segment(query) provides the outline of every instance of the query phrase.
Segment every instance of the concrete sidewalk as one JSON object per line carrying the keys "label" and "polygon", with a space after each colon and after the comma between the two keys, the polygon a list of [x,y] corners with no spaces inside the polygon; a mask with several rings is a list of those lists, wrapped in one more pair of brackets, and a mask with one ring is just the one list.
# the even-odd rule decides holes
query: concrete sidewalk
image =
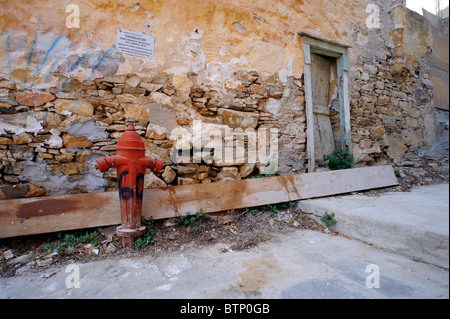
{"label": "concrete sidewalk", "polygon": [[[129,298],[234,299],[269,298],[280,299],[320,299],[415,298],[449,298],[449,274],[447,270],[432,265],[414,261],[406,256],[375,248],[359,241],[311,230],[296,230],[278,236],[250,249],[236,252],[221,244],[199,248],[190,247],[177,252],[153,254],[131,258],[116,258],[80,263],[75,260],[70,269],[61,265],[9,278],[0,278],[0,298]],[[79,277],[79,288],[72,288],[76,273]]]}
{"label": "concrete sidewalk", "polygon": [[424,186],[414,188],[409,192],[391,192],[382,194],[378,196],[354,195],[339,196],[299,201],[298,206],[301,210],[314,216],[319,219],[326,213],[330,214],[334,212],[337,223],[330,228],[338,232],[374,245],[380,248],[388,249],[442,267],[449,268],[449,184]]}
{"label": "concrete sidewalk", "polygon": [[[449,298],[449,270],[435,265],[448,263],[448,185],[420,187],[409,193],[392,193],[374,197],[354,195],[303,201],[298,204],[304,209],[308,203],[309,210],[335,212],[338,221],[335,227],[344,234],[348,233],[353,238],[308,230],[299,230],[278,234],[271,239],[247,250],[233,251],[223,243],[200,248],[188,246],[175,252],[159,252],[133,257],[116,257],[82,263],[75,259],[68,266],[59,264],[8,278],[0,278],[0,298],[151,298],[212,299],[257,298],[310,299],[329,298],[333,299],[350,298],[362,299],[369,298]],[[431,263],[418,262],[406,254],[429,259]],[[352,239],[358,237],[376,246]],[[390,250],[377,248],[385,246]],[[76,281],[79,288],[74,287]]]}

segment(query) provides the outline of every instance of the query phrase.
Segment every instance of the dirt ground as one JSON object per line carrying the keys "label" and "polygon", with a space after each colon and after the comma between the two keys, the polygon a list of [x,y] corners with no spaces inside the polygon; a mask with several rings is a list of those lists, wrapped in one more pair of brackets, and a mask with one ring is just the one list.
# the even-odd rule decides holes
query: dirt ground
{"label": "dirt ground", "polygon": [[[277,233],[288,232],[298,229],[308,229],[324,232],[330,232],[324,223],[316,221],[295,207],[295,202],[207,214],[193,215],[189,217],[165,220],[149,221],[147,234],[143,238],[140,249],[134,248],[123,249],[115,232],[116,226],[22,237],[0,239],[0,275],[5,278],[29,272],[46,270],[45,268],[58,263],[86,262],[94,259],[127,257],[164,252],[180,251],[186,248],[199,247],[224,242],[227,251],[237,251],[247,249],[271,238]],[[414,186],[449,183],[448,157],[436,158],[423,157],[420,161],[405,161],[393,167],[399,182],[398,186],[355,193],[377,196],[381,193],[397,191],[408,191]]]}
{"label": "dirt ground", "polygon": [[423,156],[420,158],[408,159],[400,161],[392,165],[398,181],[400,185],[396,186],[359,192],[356,192],[370,196],[386,192],[401,192],[410,191],[412,187],[427,185],[444,184],[449,182],[449,157],[445,156],[439,157]]}
{"label": "dirt ground", "polygon": [[[0,273],[4,278],[27,272],[38,271],[56,263],[85,262],[95,259],[138,256],[142,254],[156,254],[160,252],[170,252],[179,251],[189,247],[200,247],[220,242],[225,243],[227,251],[237,251],[250,248],[271,238],[275,232],[287,232],[296,229],[310,229],[320,231],[329,231],[295,207],[284,207],[289,205],[273,205],[250,209],[244,209],[200,215],[191,215],[192,220],[179,218],[166,220],[150,221],[147,234],[152,234],[151,243],[137,248],[122,248],[115,232],[115,226],[58,233],[4,239],[0,241],[0,251],[4,251],[0,258]],[[74,235],[79,237],[87,234],[95,234],[91,238],[73,247],[69,247],[60,252],[56,251],[65,241],[65,235]],[[7,251],[13,252],[13,258]]]}

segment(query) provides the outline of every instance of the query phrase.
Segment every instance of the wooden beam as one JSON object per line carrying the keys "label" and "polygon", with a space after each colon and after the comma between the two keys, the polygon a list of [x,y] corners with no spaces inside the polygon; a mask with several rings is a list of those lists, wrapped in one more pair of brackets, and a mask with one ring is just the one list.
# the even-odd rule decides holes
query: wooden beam
{"label": "wooden beam", "polygon": [[307,145],[306,143],[308,162],[308,173],[312,173],[315,167],[314,137],[314,127],[313,108],[312,97],[311,74],[311,65],[304,63],[304,75],[305,97],[305,104],[306,122],[307,126],[306,130],[307,136]]}
{"label": "wooden beam", "polygon": [[330,116],[330,110],[327,106],[321,105],[313,105],[313,113],[317,113]]}
{"label": "wooden beam", "polygon": [[325,42],[335,47],[340,48],[351,48],[352,46],[336,42],[323,38],[304,32],[299,32],[298,34],[302,37],[302,41],[304,38],[308,43],[316,41],[319,41],[319,43]]}
{"label": "wooden beam", "polygon": [[44,197],[4,200],[0,201],[0,238],[12,237],[26,235],[77,229],[117,224],[121,224],[121,218],[118,197],[118,192],[105,192],[101,193],[94,193]]}
{"label": "wooden beam", "polygon": [[[328,196],[376,188],[392,186],[399,184],[391,166],[375,166],[342,170],[311,173],[212,183],[163,187],[144,190],[143,213],[144,218],[162,219],[180,216],[201,211],[206,213],[285,202],[318,197]],[[118,192],[105,192],[22,199],[2,200],[0,210],[0,238],[12,237],[51,232],[121,224]]]}
{"label": "wooden beam", "polygon": [[352,153],[351,139],[351,135],[350,106],[348,82],[348,72],[344,69],[342,76],[343,103],[344,129],[344,135],[342,143],[342,145],[346,145],[348,152]]}

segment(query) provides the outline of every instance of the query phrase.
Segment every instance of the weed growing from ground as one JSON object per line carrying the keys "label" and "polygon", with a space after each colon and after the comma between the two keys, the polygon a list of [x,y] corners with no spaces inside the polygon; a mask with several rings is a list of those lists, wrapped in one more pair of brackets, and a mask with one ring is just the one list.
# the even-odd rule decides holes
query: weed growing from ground
{"label": "weed growing from ground", "polygon": [[267,205],[257,206],[250,209],[250,211],[251,215],[255,215],[259,213],[260,212],[265,212],[270,211],[275,214],[277,214],[278,213],[280,209],[286,209],[290,207],[294,207],[296,206],[296,202],[294,201],[290,201],[292,202],[288,202],[271,205]]}
{"label": "weed growing from ground", "polygon": [[335,215],[334,213],[328,214],[328,212],[325,212],[325,213],[321,218],[320,220],[325,223],[326,226],[329,227],[333,226],[337,221],[334,219]]}
{"label": "weed growing from ground", "polygon": [[91,244],[94,247],[100,244],[100,238],[99,240],[100,234],[96,231],[89,233],[88,231],[84,234],[80,234],[76,232],[65,234],[63,237],[62,233],[58,233],[56,237],[61,238],[61,240],[51,244],[47,244],[43,246],[43,251],[49,251],[49,250],[57,252],[59,254],[65,252],[68,248],[75,247],[79,245]]}
{"label": "weed growing from ground", "polygon": [[203,212],[198,212],[192,215],[188,213],[184,215],[173,223],[177,226],[184,226],[191,230],[196,230],[198,225],[198,221],[203,219],[207,219],[209,217]]}
{"label": "weed growing from ground", "polygon": [[325,166],[326,166],[331,170],[336,170],[353,168],[355,166],[353,156],[352,154],[344,150],[335,150],[332,154],[326,155],[325,156],[326,161]]}
{"label": "weed growing from ground", "polygon": [[272,177],[279,176],[281,175],[277,172],[276,172],[272,174],[258,175],[253,175],[246,178],[248,179],[253,179],[257,178]]}
{"label": "weed growing from ground", "polygon": [[141,220],[141,224],[146,227],[146,232],[139,238],[134,241],[133,245],[135,249],[139,250],[143,247],[147,246],[154,243],[153,237],[154,235],[154,225],[153,221],[148,221],[143,218]]}

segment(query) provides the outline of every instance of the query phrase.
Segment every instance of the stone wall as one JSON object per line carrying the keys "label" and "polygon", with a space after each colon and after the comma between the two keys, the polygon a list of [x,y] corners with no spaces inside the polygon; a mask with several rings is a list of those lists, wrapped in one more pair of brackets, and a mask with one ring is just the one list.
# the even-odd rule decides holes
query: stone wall
{"label": "stone wall", "polygon": [[[432,85],[426,73],[421,77],[415,76],[404,69],[400,76],[393,76],[388,65],[385,60],[370,60],[360,57],[357,69],[361,75],[353,80],[352,101],[352,135],[353,153],[356,162],[372,164],[382,159],[400,160],[408,152],[417,156],[418,150],[426,146],[428,133],[427,122],[433,121],[433,109],[431,105],[432,91]],[[423,72],[423,67],[417,67],[417,73]]]}
{"label": "stone wall", "polygon": [[[361,29],[354,33],[359,37],[368,39],[377,45],[376,49],[371,46],[369,51],[365,41],[355,41],[355,48],[360,54],[354,64],[351,93],[352,151],[356,162],[363,164],[373,164],[381,161],[391,163],[401,163],[405,157],[410,158],[419,157],[423,154],[439,156],[448,154],[448,126],[439,114],[434,101],[435,89],[431,79],[432,61],[432,28],[425,18],[404,8],[395,22],[401,26],[402,37],[392,36],[392,42],[388,42],[382,34],[376,30],[367,30]],[[436,150],[440,135],[447,135],[447,151]],[[448,121],[448,111],[446,115]]]}
{"label": "stone wall", "polygon": [[[144,186],[149,187],[176,184],[206,183],[215,181],[246,178],[253,174],[259,174],[260,163],[248,163],[245,152],[227,163],[212,162],[208,165],[203,161],[195,162],[192,155],[193,141],[189,140],[186,147],[177,147],[177,129],[185,127],[187,132],[192,132],[194,119],[201,121],[204,130],[214,128],[249,129],[278,128],[284,149],[280,153],[290,155],[280,159],[280,171],[301,171],[306,139],[305,134],[304,101],[301,81],[291,78],[285,86],[275,77],[264,77],[253,71],[239,71],[232,75],[233,82],[219,90],[202,84],[194,72],[187,79],[159,72],[146,76],[128,75],[110,76],[88,81],[61,77],[59,87],[53,87],[44,91],[22,90],[3,78],[0,83],[2,94],[2,112],[0,120],[1,197],[8,198],[114,190],[117,186],[115,169],[103,175],[94,168],[95,158],[115,154],[115,147],[118,139],[128,123],[134,123],[146,146],[146,155],[162,160],[166,166],[165,171],[158,177],[148,170]],[[189,149],[188,161],[172,161],[178,149]],[[225,134],[220,141],[225,144]],[[204,143],[209,141],[204,137]]]}
{"label": "stone wall", "polygon": [[[438,127],[448,132],[448,112],[442,116],[435,112],[433,104],[433,84],[430,80],[430,33],[426,23],[402,8],[403,1],[378,1],[381,23],[379,28],[368,28],[366,1],[354,1],[351,7],[340,1],[245,1],[154,1],[143,4],[125,0],[114,6],[102,1],[87,1],[79,3],[82,13],[79,29],[66,29],[64,3],[57,0],[49,0],[44,3],[29,1],[10,2],[0,14],[0,44],[0,176],[0,199],[114,190],[117,186],[115,169],[102,175],[94,166],[96,157],[114,154],[117,141],[128,123],[134,123],[145,144],[147,155],[162,160],[167,167],[159,176],[147,171],[145,187],[201,183],[248,178],[263,173],[273,173],[273,160],[270,155],[249,163],[250,139],[256,137],[259,144],[277,152],[276,174],[304,173],[307,166],[305,100],[302,43],[298,32],[303,31],[322,38],[351,46],[348,53],[352,151],[358,165],[397,163],[407,157],[416,157],[435,146]],[[117,27],[155,36],[155,59],[147,59],[119,53],[114,46]],[[230,146],[236,147],[229,162],[221,162],[207,154],[216,154]],[[339,114],[331,110],[332,129],[339,130]],[[195,137],[200,127],[202,134],[200,143]],[[269,132],[261,136],[256,132]]]}

